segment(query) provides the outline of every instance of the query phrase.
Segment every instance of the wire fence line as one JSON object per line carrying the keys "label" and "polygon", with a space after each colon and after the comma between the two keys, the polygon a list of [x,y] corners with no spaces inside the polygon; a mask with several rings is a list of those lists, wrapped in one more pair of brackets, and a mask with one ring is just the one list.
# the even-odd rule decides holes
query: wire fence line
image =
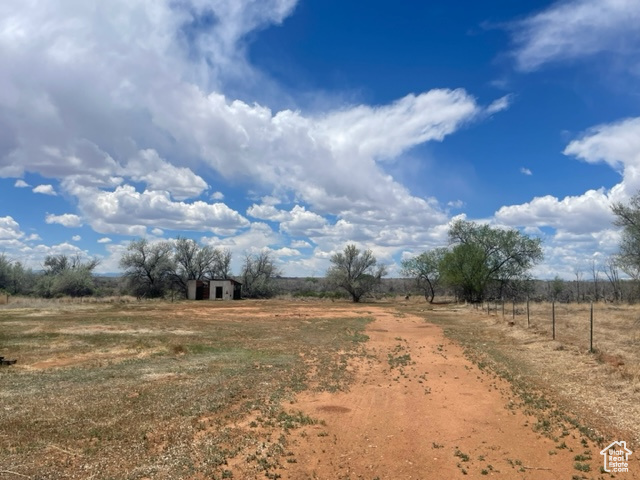
{"label": "wire fence line", "polygon": [[600,353],[605,352],[635,360],[640,366],[640,307],[636,305],[615,304],[600,302],[576,303],[544,302],[527,300],[521,301],[498,300],[485,302],[477,307],[488,315],[503,319],[509,325],[530,330],[552,340],[577,347],[581,350],[591,353]]}

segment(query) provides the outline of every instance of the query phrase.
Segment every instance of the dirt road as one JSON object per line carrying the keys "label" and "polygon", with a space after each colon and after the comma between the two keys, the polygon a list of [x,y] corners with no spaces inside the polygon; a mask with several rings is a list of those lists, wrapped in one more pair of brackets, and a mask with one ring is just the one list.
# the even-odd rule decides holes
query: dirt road
{"label": "dirt road", "polygon": [[[354,364],[356,380],[348,393],[305,393],[291,406],[325,422],[299,432],[293,445],[296,461],[281,472],[283,479],[437,479],[464,478],[547,479],[614,478],[599,469],[603,462],[599,447],[581,435],[577,429],[557,430],[555,425],[540,425],[535,417],[525,415],[517,406],[508,383],[480,369],[465,358],[461,348],[447,340],[440,329],[420,318],[391,312],[379,307],[369,307],[376,319],[368,328],[367,358]],[[640,478],[640,465],[633,460],[629,472],[618,474],[616,478]]]}

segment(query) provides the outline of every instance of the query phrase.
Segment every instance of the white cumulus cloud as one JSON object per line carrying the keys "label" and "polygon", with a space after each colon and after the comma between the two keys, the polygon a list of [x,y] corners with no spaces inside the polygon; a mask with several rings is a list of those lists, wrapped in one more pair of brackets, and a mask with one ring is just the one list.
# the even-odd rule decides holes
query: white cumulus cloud
{"label": "white cumulus cloud", "polygon": [[622,181],[612,192],[615,201],[620,201],[635,194],[640,188],[640,117],[626,119],[613,123],[596,126],[587,131],[582,137],[571,142],[564,150],[565,154],[575,156],[589,163],[606,163],[622,174]]}
{"label": "white cumulus cloud", "polygon": [[82,220],[78,215],[72,214],[63,214],[61,215],[47,214],[44,221],[48,224],[58,224],[62,225],[66,227],[80,227],[82,224]]}
{"label": "white cumulus cloud", "polygon": [[[94,229],[101,233],[114,233],[138,235],[145,235],[147,227],[174,230],[184,230],[207,231],[223,235],[230,235],[249,225],[248,220],[221,202],[211,204],[201,201],[190,203],[173,201],[167,192],[149,191],[139,192],[132,186],[124,185],[111,192],[76,186],[73,190],[81,200],[79,206]],[[89,191],[76,191],[81,188]]]}
{"label": "white cumulus cloud", "polygon": [[139,152],[137,156],[132,159],[127,163],[126,168],[123,173],[134,180],[144,182],[148,185],[148,190],[155,190],[168,191],[176,200],[183,200],[193,197],[198,197],[207,187],[206,182],[199,176],[193,173],[190,169],[183,167],[177,167],[162,159],[154,149],[147,149]]}
{"label": "white cumulus cloud", "polygon": [[23,237],[24,235],[20,228],[19,224],[10,216],[0,217],[0,242],[10,240],[17,240]]}
{"label": "white cumulus cloud", "polygon": [[36,193],[53,196],[56,196],[57,194],[53,186],[49,184],[43,184],[37,186],[32,189],[33,192]]}

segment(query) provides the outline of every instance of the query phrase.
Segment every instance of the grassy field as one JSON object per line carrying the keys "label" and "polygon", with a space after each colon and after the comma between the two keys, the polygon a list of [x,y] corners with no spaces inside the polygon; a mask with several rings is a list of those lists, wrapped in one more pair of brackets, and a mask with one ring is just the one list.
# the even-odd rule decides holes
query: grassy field
{"label": "grassy field", "polygon": [[[11,302],[0,307],[0,355],[19,360],[16,365],[0,368],[0,479],[62,479],[175,479],[278,478],[280,466],[297,461],[289,446],[292,433],[318,421],[297,411],[294,396],[302,390],[334,391],[348,389],[351,379],[349,360],[366,355],[364,328],[371,319],[366,304],[356,305],[346,302],[287,300],[227,302],[138,302],[123,298],[105,302]],[[635,447],[640,444],[640,354],[638,330],[639,306],[596,305],[595,312],[595,353],[588,353],[589,305],[556,306],[556,341],[551,340],[549,304],[532,305],[529,327],[521,304],[514,321],[509,308],[486,311],[459,305],[427,305],[423,299],[396,300],[377,304],[394,310],[400,319],[406,311],[442,326],[449,337],[463,345],[473,362],[510,380],[519,399],[519,406],[539,418],[539,428],[562,423],[576,425],[592,438],[608,441],[619,435]]]}
{"label": "grassy field", "polygon": [[362,352],[363,329],[369,319],[333,308],[332,316],[283,302],[223,302],[100,304],[44,303],[38,306],[0,309],[0,355],[18,359],[18,364],[0,369],[0,478],[132,478],[232,478],[230,463],[247,472],[261,472],[263,478],[277,478],[276,469],[287,457],[287,436],[291,430],[316,420],[297,413],[291,402],[295,393],[305,389],[336,390],[348,385],[347,359]]}

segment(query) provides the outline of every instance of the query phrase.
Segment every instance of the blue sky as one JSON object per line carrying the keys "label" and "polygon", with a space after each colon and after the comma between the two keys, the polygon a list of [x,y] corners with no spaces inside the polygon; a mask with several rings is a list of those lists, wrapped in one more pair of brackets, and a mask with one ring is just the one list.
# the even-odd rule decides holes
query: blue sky
{"label": "blue sky", "polygon": [[620,232],[612,226],[611,202],[627,201],[640,187],[640,3],[636,0],[493,1],[367,2],[324,0],[112,0],[108,2],[4,0],[0,5],[0,208],[0,251],[38,270],[46,255],[63,254],[101,258],[98,272],[118,272],[118,260],[130,241],[144,236],[153,241],[184,236],[232,251],[236,274],[245,255],[269,248],[287,276],[323,276],[330,256],[350,242],[371,250],[397,276],[400,260],[446,243],[449,223],[461,218],[519,230],[543,238],[545,261],[533,271],[539,278],[569,277],[603,263],[617,248]]}

